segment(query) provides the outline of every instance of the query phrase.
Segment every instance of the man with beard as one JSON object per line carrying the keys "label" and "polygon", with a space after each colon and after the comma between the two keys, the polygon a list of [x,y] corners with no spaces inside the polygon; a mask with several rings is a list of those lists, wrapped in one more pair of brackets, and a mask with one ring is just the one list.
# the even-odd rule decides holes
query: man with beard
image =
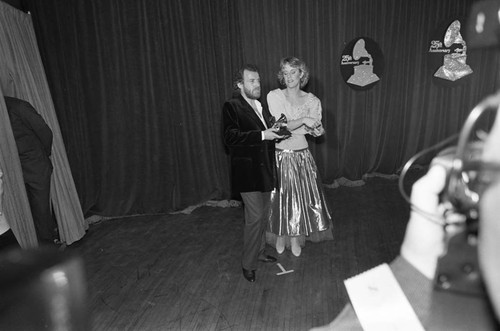
{"label": "man with beard", "polygon": [[250,282],[254,282],[258,262],[275,262],[276,258],[265,254],[265,242],[266,214],[269,208],[270,194],[276,184],[276,173],[274,140],[284,138],[277,134],[278,129],[271,127],[271,115],[266,105],[262,105],[258,100],[261,96],[260,77],[256,65],[247,64],[241,67],[236,73],[234,79],[234,88],[236,92],[233,97],[224,103],[223,110],[223,140],[229,150],[231,161],[231,179],[233,193],[240,193],[243,201],[245,218],[242,263],[243,276]]}

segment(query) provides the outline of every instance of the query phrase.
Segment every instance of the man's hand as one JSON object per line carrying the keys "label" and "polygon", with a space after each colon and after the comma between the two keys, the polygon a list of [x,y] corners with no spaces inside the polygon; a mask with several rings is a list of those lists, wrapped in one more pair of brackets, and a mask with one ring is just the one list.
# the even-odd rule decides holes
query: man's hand
{"label": "man's hand", "polygon": [[279,128],[271,128],[264,131],[264,139],[267,140],[283,139],[285,137],[276,133],[279,131]]}

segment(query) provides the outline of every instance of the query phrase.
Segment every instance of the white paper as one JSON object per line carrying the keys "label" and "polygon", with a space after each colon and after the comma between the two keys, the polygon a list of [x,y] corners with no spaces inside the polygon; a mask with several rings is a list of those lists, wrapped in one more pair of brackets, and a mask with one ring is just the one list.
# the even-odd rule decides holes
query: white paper
{"label": "white paper", "polygon": [[344,281],[351,302],[362,327],[366,331],[425,331],[404,293],[399,285],[390,268],[387,264],[383,264]]}

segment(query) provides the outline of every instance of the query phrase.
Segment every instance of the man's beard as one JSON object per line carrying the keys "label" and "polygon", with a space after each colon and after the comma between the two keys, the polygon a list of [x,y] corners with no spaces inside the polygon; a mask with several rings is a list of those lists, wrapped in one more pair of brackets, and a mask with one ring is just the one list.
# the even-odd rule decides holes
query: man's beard
{"label": "man's beard", "polygon": [[252,90],[250,90],[245,87],[243,87],[243,91],[246,96],[250,99],[256,99],[260,98],[261,94],[261,90],[260,87],[255,88]]}

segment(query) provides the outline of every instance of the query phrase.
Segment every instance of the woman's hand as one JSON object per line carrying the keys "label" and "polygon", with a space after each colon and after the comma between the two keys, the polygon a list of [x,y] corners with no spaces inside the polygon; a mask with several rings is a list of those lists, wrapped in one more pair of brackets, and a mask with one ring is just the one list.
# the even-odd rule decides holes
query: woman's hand
{"label": "woman's hand", "polygon": [[312,129],[313,129],[321,125],[321,121],[317,119],[309,117],[303,117],[302,120],[302,124]]}

